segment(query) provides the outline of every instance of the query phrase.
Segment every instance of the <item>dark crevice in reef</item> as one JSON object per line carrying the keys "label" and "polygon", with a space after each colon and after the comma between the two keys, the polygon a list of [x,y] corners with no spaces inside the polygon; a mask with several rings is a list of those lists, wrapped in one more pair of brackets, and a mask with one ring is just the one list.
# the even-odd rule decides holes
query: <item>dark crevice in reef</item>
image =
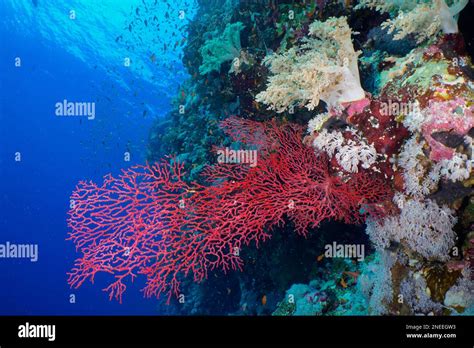
{"label": "dark crevice in reef", "polygon": [[461,32],[463,36],[465,43],[465,48],[468,54],[472,59],[474,56],[474,23],[473,25],[474,17],[474,3],[471,1],[469,1],[468,5],[464,8],[462,12],[460,13],[458,22],[460,34]]}
{"label": "dark crevice in reef", "polygon": [[326,245],[334,243],[341,244],[364,244],[366,256],[372,252],[364,226],[348,225],[336,222],[324,222],[320,228],[309,230],[307,237],[297,235],[292,224],[288,223],[285,227],[275,229],[270,240],[266,241],[258,248],[250,246],[242,250],[241,256],[244,262],[243,272],[231,271],[226,274],[220,271],[211,272],[206,280],[199,284],[194,283],[191,279],[184,280],[183,286],[186,299],[185,303],[181,304],[176,300],[172,301],[174,307],[180,314],[203,315],[271,315],[276,309],[278,304],[292,284],[305,284],[314,279],[324,279],[331,275],[334,260],[323,258]]}

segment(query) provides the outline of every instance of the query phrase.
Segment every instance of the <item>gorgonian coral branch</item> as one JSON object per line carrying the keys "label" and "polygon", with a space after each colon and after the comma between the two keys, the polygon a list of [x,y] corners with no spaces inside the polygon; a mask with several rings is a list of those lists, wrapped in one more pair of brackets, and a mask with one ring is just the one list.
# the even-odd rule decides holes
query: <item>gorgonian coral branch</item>
{"label": "gorgonian coral branch", "polygon": [[80,182],[72,196],[73,206],[69,213],[70,238],[81,255],[69,275],[69,284],[77,288],[100,272],[112,274],[115,279],[106,289],[110,297],[121,301],[128,279],[132,280],[141,273],[148,279],[143,293],[148,297],[166,294],[169,301],[173,295],[179,295],[182,278],[191,275],[196,283],[205,279],[210,271],[217,269],[225,271],[242,269],[241,248],[252,243],[258,245],[269,238],[272,228],[285,224],[288,219],[294,223],[297,233],[305,235],[310,227],[316,227],[327,218],[352,223],[362,223],[366,217],[359,212],[361,207],[373,207],[390,197],[390,191],[381,178],[371,173],[361,172],[344,177],[332,172],[326,154],[317,154],[302,143],[303,128],[291,124],[279,125],[275,122],[261,123],[231,118],[224,122],[223,127],[232,137],[250,145],[253,140],[258,140],[260,158],[256,167],[237,169],[235,164],[220,164],[206,169],[204,178],[214,184],[210,186],[184,182],[183,164],[174,161],[135,167],[123,171],[118,177],[106,176],[101,186],[88,182]]}

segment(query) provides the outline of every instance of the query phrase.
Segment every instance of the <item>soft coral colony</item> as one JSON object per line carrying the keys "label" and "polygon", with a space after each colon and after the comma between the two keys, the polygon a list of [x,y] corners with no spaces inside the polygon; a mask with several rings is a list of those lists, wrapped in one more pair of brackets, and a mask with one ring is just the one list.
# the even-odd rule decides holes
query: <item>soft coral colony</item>
{"label": "soft coral colony", "polygon": [[[457,27],[457,17],[468,1],[417,1],[413,2],[362,0],[354,9],[344,9],[356,17],[360,11],[377,11],[389,15],[379,28],[395,41],[411,40],[416,43],[407,53],[394,55],[362,46],[364,52],[355,50],[348,18],[325,15],[324,7],[308,9],[310,13],[300,17],[304,23],[293,31],[288,30],[275,53],[270,52],[265,43],[266,34],[258,30],[258,13],[249,11],[253,23],[231,22],[231,16],[227,16],[223,33],[218,39],[215,33],[195,49],[203,57],[194,66],[196,80],[204,81],[207,89],[211,78],[229,81],[236,94],[241,93],[240,110],[255,110],[252,114],[227,117],[218,123],[225,139],[233,145],[258,151],[258,166],[219,163],[205,165],[198,180],[189,180],[182,157],[167,157],[158,163],[125,169],[118,177],[106,176],[102,185],[81,181],[72,195],[73,206],[69,213],[70,238],[81,254],[69,275],[69,284],[77,288],[103,271],[114,278],[106,290],[110,297],[121,301],[128,282],[140,275],[147,277],[144,292],[147,297],[164,295],[168,301],[181,293],[184,279],[190,277],[199,284],[213,271],[245,270],[240,250],[251,245],[261,246],[284,226],[290,224],[297,234],[307,236],[329,219],[350,224],[366,224],[366,232],[375,251],[352,275],[355,279],[350,288],[340,288],[353,300],[338,300],[331,314],[444,314],[473,313],[471,266],[474,240],[474,206],[472,169],[474,116],[474,70]],[[312,305],[318,285],[299,285],[286,292],[301,291],[301,300],[290,305],[282,298],[275,313],[321,314]],[[370,92],[364,90],[358,65],[367,70],[375,68],[377,77]],[[243,32],[262,42],[266,49],[264,55],[251,47],[241,48]],[[271,10],[270,23],[279,28],[277,6]],[[266,121],[250,120],[260,113],[269,115]],[[308,111],[312,117],[304,126],[298,115],[308,120]],[[200,103],[196,108],[200,113],[208,113]],[[254,73],[259,84],[247,81]],[[250,94],[255,99],[244,105]]]}

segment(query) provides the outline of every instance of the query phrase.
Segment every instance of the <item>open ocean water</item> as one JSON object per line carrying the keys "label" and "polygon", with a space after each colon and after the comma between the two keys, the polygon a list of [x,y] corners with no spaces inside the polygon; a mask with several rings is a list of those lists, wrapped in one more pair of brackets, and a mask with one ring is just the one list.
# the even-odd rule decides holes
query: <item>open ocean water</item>
{"label": "open ocean water", "polygon": [[[170,23],[170,31],[162,37],[150,37],[150,31],[135,30],[132,37],[128,25],[139,25],[130,21],[140,0],[1,0],[0,5],[0,170],[0,243],[38,244],[38,258],[36,262],[25,259],[2,259],[0,263],[0,314],[37,315],[66,314],[158,314],[160,309],[142,296],[143,282],[136,281],[124,304],[109,300],[101,290],[105,285],[101,276],[96,277],[96,286],[83,286],[79,294],[69,288],[66,275],[77,256],[72,242],[66,240],[68,230],[66,222],[70,194],[79,180],[100,181],[103,175],[109,172],[114,174],[131,165],[145,162],[149,128],[155,119],[162,116],[169,110],[171,98],[186,74],[178,57],[180,48],[164,51],[164,47],[171,38],[170,33],[184,23]],[[58,117],[55,113],[57,104],[65,101],[95,103],[95,115],[87,117]],[[159,62],[152,56],[159,53]],[[75,301],[71,301],[71,295],[75,295]]]}

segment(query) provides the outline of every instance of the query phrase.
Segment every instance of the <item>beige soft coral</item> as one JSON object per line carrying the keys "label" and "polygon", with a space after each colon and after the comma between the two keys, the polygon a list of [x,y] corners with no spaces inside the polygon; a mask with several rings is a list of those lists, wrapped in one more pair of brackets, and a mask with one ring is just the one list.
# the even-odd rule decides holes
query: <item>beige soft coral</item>
{"label": "beige soft coral", "polygon": [[312,111],[322,100],[330,106],[336,106],[342,103],[363,99],[366,95],[360,84],[357,58],[360,53],[354,50],[351,39],[351,30],[345,17],[336,18],[332,17],[324,22],[316,21],[310,26],[309,35],[301,44],[278,54],[273,54],[265,58],[264,63],[268,65],[272,74],[268,81],[267,88],[256,96],[256,101],[267,104],[269,109],[280,113],[295,106],[305,106]]}
{"label": "beige soft coral", "polygon": [[426,40],[435,36],[441,31],[445,34],[458,33],[457,16],[467,4],[469,0],[453,0],[450,7],[444,0],[432,0],[426,1],[416,0],[410,1],[390,0],[361,0],[356,9],[365,7],[377,10],[382,13],[390,13],[392,18],[389,19],[382,24],[382,28],[387,28],[389,33],[394,33],[394,39],[399,40],[411,35],[416,39],[417,43],[421,43]]}

